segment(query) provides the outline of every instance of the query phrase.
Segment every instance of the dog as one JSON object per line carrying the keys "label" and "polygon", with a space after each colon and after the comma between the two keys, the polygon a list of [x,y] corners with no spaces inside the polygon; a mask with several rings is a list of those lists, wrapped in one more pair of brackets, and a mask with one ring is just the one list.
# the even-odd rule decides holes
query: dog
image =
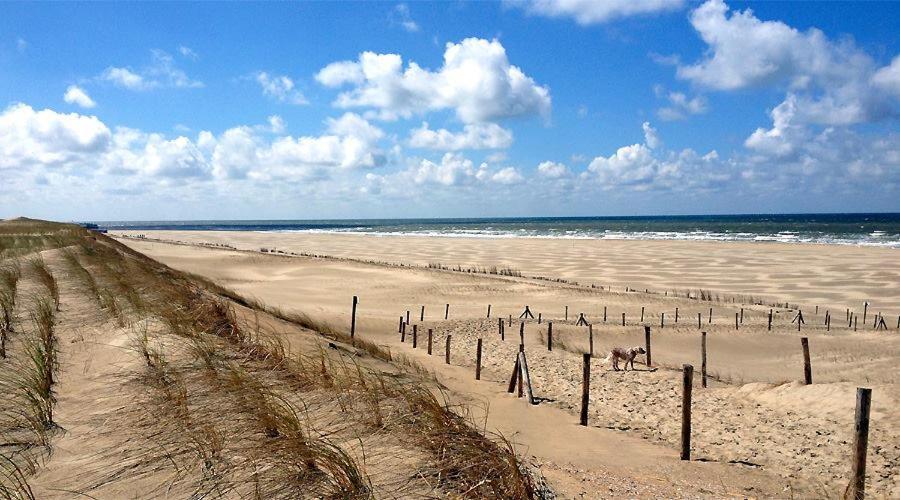
{"label": "dog", "polygon": [[636,347],[626,348],[617,347],[612,349],[607,357],[604,361],[608,362],[612,361],[612,366],[615,371],[620,371],[618,363],[619,360],[625,360],[625,370],[627,371],[630,362],[632,370],[634,370],[634,358],[639,354],[647,354],[643,347],[635,346]]}

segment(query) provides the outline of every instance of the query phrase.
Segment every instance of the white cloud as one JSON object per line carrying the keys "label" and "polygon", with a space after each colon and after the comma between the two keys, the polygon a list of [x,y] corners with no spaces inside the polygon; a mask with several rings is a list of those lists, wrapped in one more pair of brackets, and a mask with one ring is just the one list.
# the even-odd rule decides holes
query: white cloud
{"label": "white cloud", "polygon": [[178,47],[178,52],[184,57],[193,60],[199,59],[198,55],[195,51],[188,47],[183,45]]}
{"label": "white cloud", "polygon": [[889,65],[881,68],[872,76],[872,83],[876,86],[894,95],[895,97],[900,98],[900,56],[896,56]]}
{"label": "white cloud", "polygon": [[429,71],[410,61],[404,70],[401,55],[363,52],[357,61],[340,61],[326,66],[315,76],[319,82],[330,87],[350,85],[353,89],[340,93],[334,104],[342,108],[362,107],[374,109],[381,119],[394,119],[437,110],[452,109],[463,123],[478,123],[506,117],[540,114],[547,117],[552,103],[548,88],[538,85],[519,68],[510,64],[505,50],[499,41],[469,38],[457,44],[448,43],[445,50],[443,67],[436,71]]}
{"label": "white cloud", "polygon": [[284,120],[279,115],[273,115],[268,117],[267,121],[268,121],[270,127],[270,131],[275,134],[283,134],[286,129],[286,124]]}
{"label": "white cloud", "polygon": [[458,154],[452,153],[445,153],[439,164],[427,159],[422,160],[408,172],[416,184],[439,184],[445,186],[456,186],[469,183],[487,177],[487,167],[484,163],[476,170],[472,161]]}
{"label": "white cloud", "polygon": [[89,159],[94,158],[109,147],[111,136],[110,130],[96,116],[86,116],[75,113],[63,114],[47,109],[37,111],[25,104],[14,104],[0,113],[0,169],[25,169],[32,166],[59,168],[76,167],[86,167],[90,164]]}
{"label": "white cloud", "polygon": [[409,146],[416,148],[421,148],[450,151],[469,149],[505,149],[513,144],[513,136],[512,132],[493,123],[466,124],[461,132],[454,133],[445,129],[431,130],[427,122],[423,122],[420,128],[412,130],[409,139]]}
{"label": "white cloud", "polygon": [[295,88],[295,83],[291,78],[284,76],[271,75],[266,72],[259,72],[254,77],[261,87],[264,95],[289,104],[302,105],[309,104],[302,92]]}
{"label": "white cloud", "polygon": [[569,176],[570,172],[566,164],[549,161],[544,161],[538,165],[537,170],[539,176],[551,179],[556,179]]}
{"label": "white cloud", "polygon": [[490,179],[494,182],[506,185],[516,184],[521,182],[525,179],[520,172],[514,167],[506,167],[493,174]]}
{"label": "white cloud", "polygon": [[649,122],[644,122],[642,125],[642,129],[644,133],[645,139],[645,143],[650,149],[654,149],[658,147],[661,143],[656,130],[651,126]]}
{"label": "white cloud", "polygon": [[515,5],[522,5],[529,13],[551,17],[570,17],[576,20],[580,25],[587,25],[603,23],[616,19],[679,9],[684,4],[684,0],[526,0],[509,2]]}
{"label": "white cloud", "polygon": [[850,41],[830,41],[821,30],[813,28],[802,32],[782,22],[760,20],[749,10],[729,12],[728,6],[721,0],[709,0],[691,13],[691,24],[708,46],[705,57],[696,63],[678,66],[677,75],[705,87],[718,90],[731,90],[770,85],[785,86],[794,97],[796,122],[826,125],[844,125],[877,120],[896,113],[886,92],[879,86],[873,59]]}
{"label": "white cloud", "polygon": [[67,89],[64,95],[64,102],[72,104],[76,104],[81,107],[86,108],[92,108],[97,105],[83,89],[75,85],[70,85]]}
{"label": "white cloud", "polygon": [[693,98],[688,98],[684,93],[678,92],[668,92],[667,99],[670,105],[658,109],[657,114],[662,120],[669,121],[682,120],[691,115],[701,114],[707,112],[707,104],[705,99],[701,96],[697,96]]}
{"label": "white cloud", "polygon": [[151,53],[151,63],[140,70],[135,70],[125,67],[109,67],[97,78],[123,88],[135,91],[142,91],[160,88],[201,88],[205,85],[199,81],[191,79],[183,70],[177,67],[171,55],[161,50],[153,49]]}
{"label": "white cloud", "polygon": [[400,26],[406,31],[411,33],[420,32],[420,26],[412,19],[408,5],[404,3],[399,4],[395,5],[391,12],[391,22]]}

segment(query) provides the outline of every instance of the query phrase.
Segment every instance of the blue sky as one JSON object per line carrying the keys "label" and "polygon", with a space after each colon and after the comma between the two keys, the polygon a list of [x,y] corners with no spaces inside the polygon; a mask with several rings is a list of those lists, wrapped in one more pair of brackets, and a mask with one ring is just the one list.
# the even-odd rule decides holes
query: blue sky
{"label": "blue sky", "polygon": [[900,210],[900,3],[733,2],[536,0],[520,2],[228,3],[0,3],[0,216],[26,215],[62,219],[311,218],[602,215]]}

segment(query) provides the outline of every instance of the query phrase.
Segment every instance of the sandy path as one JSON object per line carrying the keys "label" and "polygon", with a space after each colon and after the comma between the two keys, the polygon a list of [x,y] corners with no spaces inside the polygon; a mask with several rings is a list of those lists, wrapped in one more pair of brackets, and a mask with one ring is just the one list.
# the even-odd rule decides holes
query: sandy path
{"label": "sandy path", "polygon": [[[808,387],[793,382],[803,376],[798,336],[790,322],[793,312],[777,313],[775,332],[766,331],[767,308],[745,306],[744,324],[735,332],[733,318],[741,305],[714,304],[714,320],[708,324],[708,303],[640,294],[606,293],[541,282],[412,269],[400,269],[334,260],[278,257],[129,240],[130,245],[177,268],[210,276],[238,290],[290,309],[297,309],[347,325],[351,294],[360,295],[359,333],[397,349],[410,350],[398,345],[397,322],[407,309],[416,320],[420,304],[426,304],[426,324],[435,329],[435,354],[442,357],[444,333],[454,335],[454,362],[469,369],[433,365],[453,389],[476,398],[485,396],[492,407],[489,424],[507,432],[519,432],[520,441],[543,456],[559,470],[601,468],[615,476],[646,477],[646,467],[660,466],[659,455],[674,456],[679,422],[680,373],[666,370],[619,374],[594,366],[592,424],[626,432],[592,429],[616,435],[639,436],[663,447],[664,452],[636,454],[640,466],[624,470],[614,453],[628,447],[601,433],[590,449],[610,449],[610,454],[586,452],[579,444],[569,463],[555,461],[561,457],[541,448],[545,434],[574,424],[580,390],[580,358],[570,352],[540,348],[543,326],[528,324],[526,342],[537,393],[556,400],[539,408],[561,412],[541,422],[523,421],[521,402],[510,401],[504,389],[517,341],[498,342],[495,321],[480,320],[490,302],[495,316],[519,315],[524,301],[555,322],[556,337],[574,348],[586,346],[584,328],[561,324],[564,307],[569,304],[572,321],[576,311],[586,311],[595,328],[597,351],[616,345],[643,344],[643,333],[637,317],[644,306],[646,323],[656,325],[664,311],[670,319],[676,306],[684,319],[663,329],[654,326],[654,363],[675,368],[688,361],[699,368],[696,313],[703,315],[702,329],[710,334],[710,372],[729,384],[715,382],[709,390],[695,392],[695,456],[712,460],[749,462],[784,476],[781,481],[768,481],[768,489],[791,483],[835,490],[847,473],[847,444],[851,428],[855,385],[869,385],[875,390],[870,455],[870,482],[887,496],[900,493],[894,472],[899,454],[896,359],[900,358],[900,342],[895,330],[889,332],[853,331],[844,325],[828,333],[811,314],[802,335],[811,338],[815,385]],[[495,383],[474,383],[471,375],[475,337],[485,338],[485,377]],[[737,480],[714,492],[732,494],[748,485]],[[612,324],[623,310],[628,318],[627,327]],[[451,321],[442,321],[445,303],[451,303]],[[746,479],[747,466],[729,466]],[[610,320],[604,326],[601,315],[605,304]],[[506,334],[517,337],[516,325]],[[427,358],[422,348],[414,356]],[[574,439],[570,434],[553,442]],[[686,473],[673,470],[673,478]]]}
{"label": "sandy path", "polygon": [[900,311],[900,260],[897,249],[809,244],[667,241],[451,238],[403,236],[374,236],[347,234],[269,233],[214,231],[140,231],[149,237],[196,242],[228,244],[243,249],[275,248],[287,251],[420,264],[439,262],[445,265],[510,266],[528,274],[558,277],[606,286],[657,289],[710,289],[719,293],[774,297],[812,307],[816,305],[833,309],[861,308],[864,300],[869,300],[873,311],[881,311],[895,320]]}

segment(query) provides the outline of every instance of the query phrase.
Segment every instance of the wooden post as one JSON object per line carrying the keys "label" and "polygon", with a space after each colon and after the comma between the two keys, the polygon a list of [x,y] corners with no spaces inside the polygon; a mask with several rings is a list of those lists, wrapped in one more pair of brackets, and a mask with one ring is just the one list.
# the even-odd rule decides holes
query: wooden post
{"label": "wooden post", "polygon": [[607,306],[604,306],[603,320],[605,324],[607,320]]}
{"label": "wooden post", "polygon": [[855,418],[854,449],[852,468],[852,475],[847,498],[855,500],[861,500],[865,498],[865,484],[867,447],[871,398],[871,388],[858,388]]}
{"label": "wooden post", "polygon": [[678,323],[679,313],[679,309],[677,306],[675,309],[675,319],[674,321],[676,325]]}
{"label": "wooden post", "polygon": [[414,349],[417,348],[417,326],[419,325],[413,325],[413,337],[412,346]]}
{"label": "wooden post", "polygon": [[433,331],[430,327],[428,330],[428,336],[427,353],[429,356],[432,355],[433,332]]}
{"label": "wooden post", "polygon": [[813,314],[818,315],[818,311],[819,307],[817,304],[815,307],[815,313]]}
{"label": "wooden post", "polygon": [[501,337],[501,341],[505,341],[505,326],[503,322],[502,318],[498,318],[499,332]]}
{"label": "wooden post", "polygon": [[828,311],[826,311],[826,331],[830,332],[830,325],[831,321],[830,312]]}
{"label": "wooden post", "polygon": [[524,322],[521,322],[520,325],[520,345],[524,346]]}
{"label": "wooden post", "polygon": [[854,332],[858,331],[857,330],[858,324],[858,315],[855,315],[853,318],[854,328]]}
{"label": "wooden post", "polygon": [[702,387],[705,388],[707,387],[707,332],[702,332],[701,341],[701,367]]}
{"label": "wooden post", "polygon": [[569,320],[568,319],[568,307],[566,304],[565,309],[565,321]]}
{"label": "wooden post", "polygon": [[542,313],[539,313],[538,318],[538,324],[541,324],[542,322]]}
{"label": "wooden post", "polygon": [[583,381],[580,420],[580,425],[584,426],[588,426],[588,411],[590,387],[590,373],[591,355],[585,353],[583,356]]}
{"label": "wooden post", "polygon": [[702,327],[702,322],[701,324],[702,313],[698,312],[697,314],[698,320],[698,329],[701,329]]}
{"label": "wooden post", "polygon": [[[517,386],[517,397],[521,398],[523,395],[523,386],[524,378],[522,372],[522,366],[521,361],[518,361],[517,364],[519,371],[518,381]],[[519,349],[519,353],[524,352],[524,344],[520,344]],[[518,359],[521,359],[521,356],[518,356]]]}
{"label": "wooden post", "polygon": [[712,320],[712,318],[713,308],[710,308],[709,313],[708,323],[711,324]]}
{"label": "wooden post", "polygon": [[812,374],[811,369],[809,349],[808,338],[806,337],[801,337],[801,343],[803,351],[804,365],[804,374],[805,384],[808,385],[812,384]]}
{"label": "wooden post", "polygon": [[735,329],[738,330],[739,328],[739,313],[736,312],[735,315]]}
{"label": "wooden post", "polygon": [[402,332],[404,320],[403,322],[403,317],[401,314],[398,327],[398,333]]}
{"label": "wooden post", "polygon": [[524,351],[519,353],[520,363],[520,371],[521,369],[520,379],[524,384],[525,388],[527,389],[528,401],[532,405],[536,404],[534,398],[532,385],[530,379],[530,374],[528,368],[526,355],[525,355]]}
{"label": "wooden post", "polygon": [[424,321],[424,317],[425,307],[424,305],[421,306],[420,315],[420,322]]}
{"label": "wooden post", "polygon": [[449,302],[445,307],[445,320],[447,320],[449,316]]}
{"label": "wooden post", "polygon": [[548,324],[547,345],[548,351],[552,351],[553,338],[552,323],[553,322],[549,322]]}
{"label": "wooden post", "polygon": [[487,318],[490,318],[491,310],[491,306],[492,305],[488,304],[487,311]]}
{"label": "wooden post", "polygon": [[768,328],[767,326],[768,331],[771,331],[772,327],[773,311],[771,308],[768,317]]}
{"label": "wooden post", "polygon": [[693,369],[692,365],[686,364],[683,367],[683,388],[682,411],[681,446],[681,460],[690,460],[691,423],[691,399],[692,387]]}
{"label": "wooden post", "polygon": [[645,336],[646,364],[648,368],[652,365],[651,356],[651,330],[650,326],[644,326]]}
{"label": "wooden post", "polygon": [[665,313],[663,311],[661,314],[661,322],[660,327],[663,328],[664,328]]}
{"label": "wooden post", "polygon": [[402,325],[401,332],[401,342],[404,343],[405,343],[406,333],[406,327],[407,323],[403,323]]}
{"label": "wooden post", "polygon": [[445,364],[450,364],[451,341],[451,339],[452,335],[447,335],[446,339],[445,352]]}
{"label": "wooden post", "polygon": [[642,306],[641,311],[641,317],[640,322],[643,323],[644,319],[644,310],[645,310],[644,306]]}
{"label": "wooden post", "polygon": [[622,316],[622,326],[625,326],[626,324],[625,318],[625,314],[623,311]]}
{"label": "wooden post", "polygon": [[741,325],[743,322],[744,310],[743,306],[740,310],[740,321]]}
{"label": "wooden post", "polygon": [[864,310],[863,319],[864,325],[865,325],[867,314],[867,309],[869,304],[866,300],[864,303]]}
{"label": "wooden post", "polygon": [[358,301],[358,297],[354,295],[352,299],[351,327],[350,332],[351,339],[355,338],[356,320],[356,312]]}
{"label": "wooden post", "polygon": [[482,347],[482,339],[478,337],[477,341],[476,354],[476,377],[475,375],[476,380],[480,380],[481,376]]}
{"label": "wooden post", "polygon": [[516,387],[516,384],[519,378],[520,365],[519,361],[519,357],[517,354],[513,372],[508,386],[508,393],[513,393]]}
{"label": "wooden post", "polygon": [[508,318],[508,326],[512,327],[512,320],[511,313]]}
{"label": "wooden post", "polygon": [[593,333],[592,324],[589,324],[589,353],[591,357],[593,357],[594,351],[594,344]]}
{"label": "wooden post", "polygon": [[406,312],[406,323],[409,324],[410,322],[410,312],[408,309]]}

